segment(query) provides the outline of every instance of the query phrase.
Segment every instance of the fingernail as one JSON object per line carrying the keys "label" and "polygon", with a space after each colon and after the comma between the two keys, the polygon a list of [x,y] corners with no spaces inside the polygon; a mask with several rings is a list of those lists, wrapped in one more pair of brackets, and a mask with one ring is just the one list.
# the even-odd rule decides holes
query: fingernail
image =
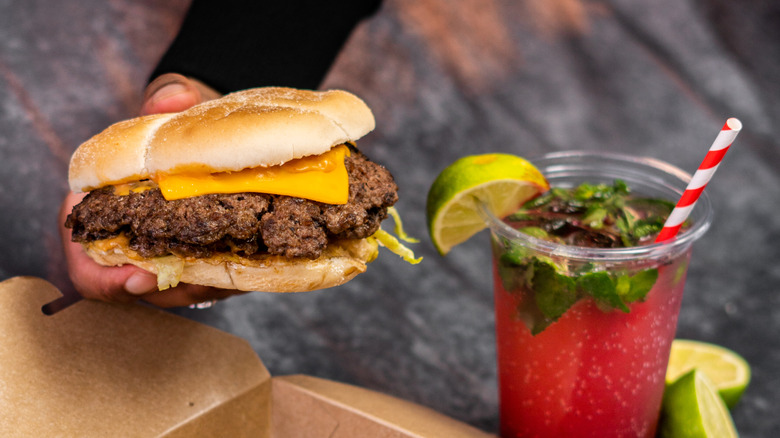
{"label": "fingernail", "polygon": [[196,87],[193,82],[184,76],[177,74],[164,74],[150,83],[144,94],[143,103],[140,111],[141,115],[157,114],[162,113],[172,113],[182,111],[200,102],[202,99],[200,92]]}
{"label": "fingernail", "polygon": [[191,88],[182,83],[176,82],[169,82],[152,91],[148,99],[147,99],[149,103],[154,103],[160,100],[183,93],[192,92]]}
{"label": "fingernail", "polygon": [[152,292],[157,289],[157,283],[156,276],[150,274],[140,273],[134,273],[125,281],[124,287],[127,292],[134,295],[141,295]]}

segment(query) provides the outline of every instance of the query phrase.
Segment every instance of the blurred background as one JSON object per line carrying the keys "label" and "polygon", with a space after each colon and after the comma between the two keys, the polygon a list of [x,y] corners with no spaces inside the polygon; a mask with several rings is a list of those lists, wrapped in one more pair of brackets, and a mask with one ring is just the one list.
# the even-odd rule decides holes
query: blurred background
{"label": "blurred background", "polygon": [[[366,273],[344,286],[323,292],[282,295],[253,293],[223,301],[208,310],[177,309],[172,311],[247,339],[274,375],[303,373],[376,389],[424,405],[493,433],[498,421],[490,263],[487,233],[481,233],[446,257],[439,257],[427,237],[424,210],[426,192],[435,177],[448,163],[466,154],[500,151],[532,157],[551,151],[574,149],[617,151],[660,158],[689,171],[695,170],[727,117],[738,117],[745,126],[708,189],[716,213],[711,231],[695,245],[677,336],[717,343],[741,353],[753,367],[753,382],[732,415],[743,438],[779,435],[780,374],[780,216],[780,3],[770,0],[602,0],[386,0],[381,10],[358,28],[340,54],[323,87],[348,89],[362,97],[374,111],[378,128],[358,144],[369,157],[389,167],[400,187],[399,209],[409,233],[422,239],[414,248],[425,260],[413,267],[385,251]],[[68,157],[78,145],[113,122],[137,115],[148,75],[176,33],[189,2],[140,0],[0,0],[0,280],[23,274],[46,278],[67,293],[71,291],[60,245],[56,214],[66,190]]]}

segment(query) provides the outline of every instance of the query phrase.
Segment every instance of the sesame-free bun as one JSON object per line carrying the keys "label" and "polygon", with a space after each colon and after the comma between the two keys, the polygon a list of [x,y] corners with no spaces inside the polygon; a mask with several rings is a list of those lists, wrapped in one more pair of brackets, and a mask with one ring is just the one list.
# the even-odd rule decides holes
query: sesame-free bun
{"label": "sesame-free bun", "polygon": [[[202,285],[234,290],[272,292],[305,292],[332,287],[345,283],[366,270],[366,264],[374,259],[377,253],[377,243],[364,239],[339,241],[329,244],[320,257],[314,260],[303,258],[288,259],[282,256],[268,255],[253,256],[248,258],[225,254],[221,254],[208,258],[178,258],[184,265],[178,282]],[[117,266],[127,264],[132,264],[158,275],[159,262],[142,257],[129,247],[127,238],[120,236],[113,238],[83,244],[88,255],[99,264],[106,266]],[[164,259],[178,256],[169,256]]]}
{"label": "sesame-free bun", "polygon": [[105,186],[147,179],[159,172],[172,173],[187,171],[236,171],[251,167],[279,165],[296,158],[321,154],[340,144],[358,139],[375,128],[374,116],[362,100],[350,93],[341,90],[315,91],[275,87],[244,90],[202,103],[182,112],[140,117],[116,123],[79,146],[70,160],[69,183],[74,192],[88,191]]}

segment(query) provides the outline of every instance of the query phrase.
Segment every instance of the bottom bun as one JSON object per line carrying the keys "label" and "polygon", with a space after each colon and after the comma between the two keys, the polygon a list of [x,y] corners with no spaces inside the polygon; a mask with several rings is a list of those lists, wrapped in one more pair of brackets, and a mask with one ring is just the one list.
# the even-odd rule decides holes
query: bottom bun
{"label": "bottom bun", "polygon": [[87,254],[98,263],[104,266],[116,266],[132,264],[157,275],[160,288],[174,286],[179,282],[246,291],[285,292],[306,292],[344,284],[366,270],[366,265],[376,257],[378,248],[374,239],[344,240],[330,243],[318,259],[297,258],[289,259],[285,257],[267,254],[242,257],[232,254],[220,254],[207,258],[182,258],[175,255],[149,259],[142,257],[128,246],[128,238],[121,236],[84,244]]}

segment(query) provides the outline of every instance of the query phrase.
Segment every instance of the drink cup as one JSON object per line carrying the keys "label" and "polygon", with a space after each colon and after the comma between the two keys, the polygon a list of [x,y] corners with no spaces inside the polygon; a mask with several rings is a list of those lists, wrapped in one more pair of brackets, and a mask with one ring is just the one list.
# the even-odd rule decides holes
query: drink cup
{"label": "drink cup", "polygon": [[[705,233],[711,222],[712,210],[707,196],[703,193],[690,217],[690,225],[671,241],[627,248],[593,248],[563,245],[535,238],[516,230],[481,206],[480,210],[491,231],[495,284],[494,288],[501,437],[654,437],[665,384],[665,373],[677,322],[692,244]],[[633,194],[675,202],[681,195],[690,179],[690,174],[659,160],[609,153],[565,152],[552,154],[532,161],[554,187],[574,187],[583,182],[612,184],[615,179],[625,180]],[[529,287],[529,269],[518,269],[506,263],[509,254],[543,261],[555,267],[555,273],[574,279],[586,272],[605,272],[614,280],[657,274],[651,288],[642,299],[626,304],[624,309],[612,309],[592,297],[579,299],[555,321],[545,320],[533,308],[534,300],[550,299],[536,295]],[[628,280],[616,280],[617,289],[629,290]]]}

